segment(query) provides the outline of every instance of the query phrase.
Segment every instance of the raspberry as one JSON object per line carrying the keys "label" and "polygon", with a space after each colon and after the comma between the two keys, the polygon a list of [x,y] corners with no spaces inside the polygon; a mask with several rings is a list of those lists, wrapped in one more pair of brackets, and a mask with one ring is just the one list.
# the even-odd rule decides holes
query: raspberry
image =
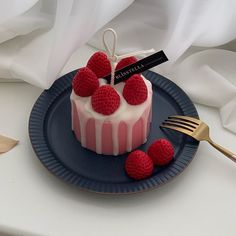
{"label": "raspberry", "polygon": [[155,165],[165,165],[169,163],[173,158],[174,154],[174,150],[173,146],[168,140],[164,139],[161,139],[157,140],[149,146],[147,153],[152,159]]}
{"label": "raspberry", "polygon": [[134,179],[139,180],[149,177],[152,173],[154,168],[152,159],[144,152],[140,150],[136,150],[132,152],[128,155],[128,156],[125,163],[125,169],[127,173],[130,177]]}
{"label": "raspberry", "polygon": [[136,74],[132,76],[126,81],[123,91],[123,95],[124,97],[127,102],[128,103],[132,105],[138,105],[146,101],[148,93],[146,85],[143,79],[140,75]]}
{"label": "raspberry", "polygon": [[99,86],[99,82],[97,77],[89,68],[85,67],[80,69],[79,69],[72,82],[72,86],[74,90],[75,93],[80,96],[83,97],[91,96],[94,92]]}
{"label": "raspberry", "polygon": [[110,61],[108,59],[107,55],[103,52],[99,51],[99,52],[94,53],[90,58],[87,64],[87,67],[91,69],[97,76],[99,78],[101,78],[105,76],[110,74],[111,72],[111,68]]}
{"label": "raspberry", "polygon": [[137,62],[137,59],[134,57],[129,57],[125,58],[120,61],[119,62],[116,67],[116,70],[119,70],[127,66],[136,62]]}
{"label": "raspberry", "polygon": [[95,111],[104,115],[110,115],[115,112],[118,108],[120,104],[120,97],[119,95],[114,88],[109,85],[103,85],[96,90],[91,99],[92,106]]}

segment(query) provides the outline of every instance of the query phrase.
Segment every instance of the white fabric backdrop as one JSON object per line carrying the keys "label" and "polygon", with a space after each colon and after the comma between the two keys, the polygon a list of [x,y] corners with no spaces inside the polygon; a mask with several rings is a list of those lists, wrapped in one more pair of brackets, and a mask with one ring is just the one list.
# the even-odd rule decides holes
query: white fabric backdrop
{"label": "white fabric backdrop", "polygon": [[47,88],[51,85],[68,59],[74,51],[89,40],[89,44],[98,48],[102,48],[101,41],[101,27],[112,27],[118,32],[118,48],[120,53],[141,49],[147,49],[152,47],[164,50],[171,61],[153,69],[173,80],[187,92],[195,102],[219,108],[223,126],[236,133],[236,82],[235,78],[236,70],[236,44],[234,40],[236,36],[236,1],[232,0],[138,0],[112,0],[71,0],[67,1],[59,0],[43,0],[39,1],[33,0],[23,0],[19,1],[7,0],[0,0],[0,78],[19,78],[40,87]]}
{"label": "white fabric backdrop", "polygon": [[134,0],[121,0],[117,1],[105,0],[37,0],[23,0],[19,1],[15,0],[0,0],[0,78],[17,78],[43,88],[49,88],[75,49],[87,42],[95,32],[131,4]]}

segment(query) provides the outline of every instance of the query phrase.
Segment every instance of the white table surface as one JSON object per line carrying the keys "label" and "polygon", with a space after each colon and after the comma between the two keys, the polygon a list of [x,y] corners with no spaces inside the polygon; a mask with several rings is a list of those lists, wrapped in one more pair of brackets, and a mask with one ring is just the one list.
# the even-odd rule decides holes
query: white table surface
{"label": "white table surface", "polygon": [[[0,83],[0,133],[20,140],[19,145],[7,153],[0,155],[0,235],[49,235],[56,236],[79,235],[84,236],[91,235],[114,236],[129,235],[142,236],[146,235],[177,236],[201,235],[228,236],[236,236],[236,164],[226,158],[211,147],[206,143],[201,143],[195,158],[187,169],[170,183],[158,189],[140,194],[125,196],[114,196],[100,195],[86,192],[62,182],[46,170],[37,158],[32,149],[28,135],[28,120],[32,105],[43,90],[24,83]],[[236,152],[236,135],[227,131],[221,127],[218,111],[214,109],[197,105],[200,116],[203,120],[210,124],[212,137],[222,145]],[[85,47],[79,50],[79,54],[72,57],[70,64],[63,71],[68,71],[84,64],[92,49]]]}

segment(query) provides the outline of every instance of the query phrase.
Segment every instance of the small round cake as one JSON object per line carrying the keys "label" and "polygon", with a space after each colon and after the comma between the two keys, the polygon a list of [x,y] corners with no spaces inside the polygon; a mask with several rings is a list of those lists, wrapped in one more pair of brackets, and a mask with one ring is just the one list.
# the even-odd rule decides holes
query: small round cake
{"label": "small round cake", "polygon": [[131,151],[146,142],[150,127],[152,108],[152,85],[146,78],[138,74],[133,75],[125,82],[121,82],[112,86],[108,84],[106,80],[99,78],[92,70],[87,67],[78,70],[73,81],[73,87],[71,95],[72,127],[76,137],[81,143],[82,146],[99,154],[112,155],[119,155]]}

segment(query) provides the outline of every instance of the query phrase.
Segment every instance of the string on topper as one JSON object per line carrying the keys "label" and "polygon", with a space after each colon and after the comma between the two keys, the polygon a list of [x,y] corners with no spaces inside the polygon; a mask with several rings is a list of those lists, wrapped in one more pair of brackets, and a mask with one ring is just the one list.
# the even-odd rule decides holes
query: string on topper
{"label": "string on topper", "polygon": [[[115,30],[111,28],[107,28],[103,33],[103,44],[107,55],[111,65],[111,86],[114,86],[115,82],[115,67],[118,61],[125,58],[138,55],[151,53],[155,52],[155,49],[143,50],[133,52],[121,55],[117,55],[116,53],[117,41],[117,34]],[[108,39],[106,39],[106,34],[107,36],[110,32],[113,38],[111,43],[111,47],[110,49],[108,42],[107,44]]]}

